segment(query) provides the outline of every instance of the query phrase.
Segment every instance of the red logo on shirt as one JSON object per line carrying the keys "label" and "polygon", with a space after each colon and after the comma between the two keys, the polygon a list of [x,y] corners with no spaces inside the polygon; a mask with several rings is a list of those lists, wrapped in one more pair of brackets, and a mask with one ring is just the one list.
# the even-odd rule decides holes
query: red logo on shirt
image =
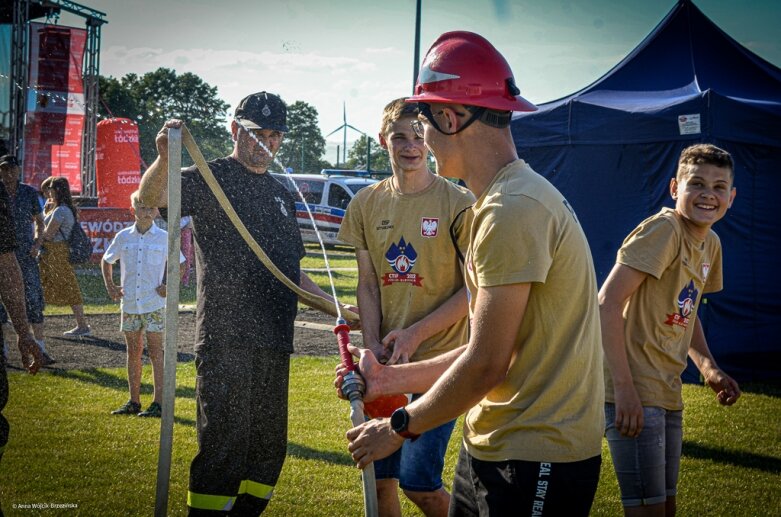
{"label": "red logo on shirt", "polygon": [[436,237],[438,232],[439,218],[431,218],[423,217],[421,221],[421,235],[424,237]]}

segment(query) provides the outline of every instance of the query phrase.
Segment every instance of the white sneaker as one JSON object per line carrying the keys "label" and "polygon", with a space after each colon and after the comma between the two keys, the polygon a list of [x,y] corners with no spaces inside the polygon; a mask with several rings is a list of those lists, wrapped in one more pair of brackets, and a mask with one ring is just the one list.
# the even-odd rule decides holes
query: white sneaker
{"label": "white sneaker", "polygon": [[85,328],[76,327],[70,330],[63,332],[64,336],[74,337],[89,336],[91,335],[91,328],[89,325]]}

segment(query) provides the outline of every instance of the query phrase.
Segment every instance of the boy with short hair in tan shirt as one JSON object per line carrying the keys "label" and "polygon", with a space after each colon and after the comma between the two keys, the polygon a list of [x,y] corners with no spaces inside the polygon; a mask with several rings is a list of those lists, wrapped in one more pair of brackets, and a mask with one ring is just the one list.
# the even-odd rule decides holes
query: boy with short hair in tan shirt
{"label": "boy with short hair in tan shirt", "polygon": [[733,161],[728,152],[710,144],[697,144],[684,149],[680,157],[676,177],[671,180],[670,193],[676,204],[674,209],[665,208],[642,222],[627,237],[618,253],[616,264],[599,292],[605,366],[606,400],[606,434],[618,478],[625,515],[674,515],[676,502],[676,490],[682,443],[682,417],[681,376],[689,355],[722,405],[733,405],[740,395],[738,384],[718,367],[710,352],[701,324],[695,315],[703,294],[722,290],[721,243],[711,227],[726,214],[735,197]]}
{"label": "boy with short hair in tan shirt", "polygon": [[[467,247],[469,208],[474,201],[473,194],[428,169],[426,148],[422,137],[416,135],[411,125],[417,118],[417,106],[405,103],[403,98],[390,102],[384,109],[380,138],[381,146],[388,150],[393,176],[361,190],[351,202],[339,232],[339,239],[355,247],[359,273],[357,295],[361,313],[363,344],[389,365],[418,362],[444,354],[462,345],[467,339],[467,300],[458,253]],[[421,435],[419,440],[409,441],[393,455],[375,463],[379,516],[401,515],[397,487],[428,517],[447,515],[450,497],[443,484],[444,455],[456,420],[452,420]]]}

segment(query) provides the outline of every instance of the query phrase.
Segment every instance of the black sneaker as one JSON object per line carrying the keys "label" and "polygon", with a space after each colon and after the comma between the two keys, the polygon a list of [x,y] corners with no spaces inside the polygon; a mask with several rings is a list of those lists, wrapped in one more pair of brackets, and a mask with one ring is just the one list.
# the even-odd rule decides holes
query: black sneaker
{"label": "black sneaker", "polygon": [[43,360],[41,364],[42,367],[50,366],[56,363],[56,360],[51,357],[48,353],[44,352],[42,352]]}
{"label": "black sneaker", "polygon": [[112,414],[119,415],[123,415],[138,414],[141,409],[140,403],[135,402],[128,400],[124,405],[117,409],[111,412]]}
{"label": "black sneaker", "polygon": [[162,409],[160,405],[156,402],[152,402],[148,408],[144,411],[137,414],[138,417],[149,417],[160,418],[162,413]]}

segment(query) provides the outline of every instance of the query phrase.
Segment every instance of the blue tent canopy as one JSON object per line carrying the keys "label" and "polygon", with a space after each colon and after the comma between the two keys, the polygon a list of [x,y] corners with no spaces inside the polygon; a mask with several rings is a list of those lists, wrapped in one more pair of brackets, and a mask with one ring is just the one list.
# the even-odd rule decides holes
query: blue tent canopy
{"label": "blue tent canopy", "polygon": [[622,240],[639,222],[664,206],[673,206],[668,190],[681,150],[692,143],[709,142],[728,150],[735,160],[737,197],[727,216],[714,227],[723,242],[725,290],[703,299],[700,315],[711,350],[722,368],[740,380],[781,379],[781,269],[776,265],[781,257],[781,226],[776,212],[781,185],[781,70],[746,49],[711,22],[690,0],[681,0],[642,43],[603,77],[577,93],[539,106],[539,111],[515,115],[511,128],[520,156],[558,187],[576,210],[590,243],[600,285],[609,273]]}

